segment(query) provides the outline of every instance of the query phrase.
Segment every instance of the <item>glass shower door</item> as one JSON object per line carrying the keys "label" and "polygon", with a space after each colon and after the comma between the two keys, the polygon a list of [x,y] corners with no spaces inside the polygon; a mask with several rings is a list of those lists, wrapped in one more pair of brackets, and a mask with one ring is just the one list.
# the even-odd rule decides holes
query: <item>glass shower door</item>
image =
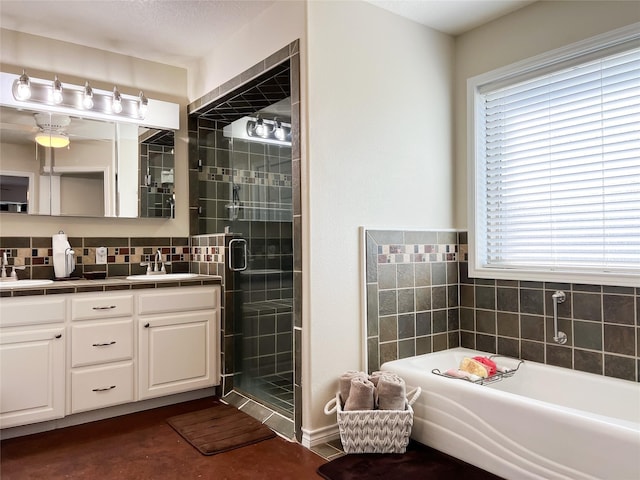
{"label": "glass shower door", "polygon": [[293,268],[291,158],[290,142],[266,142],[262,139],[249,138],[241,133],[247,131],[246,122],[260,117],[256,115],[233,122],[241,122],[240,128],[234,128],[230,152],[232,185],[227,209],[233,238],[229,246],[231,254],[229,267],[233,271],[236,296],[234,303],[234,325],[236,342],[234,348],[235,371],[234,386],[240,391],[270,406],[289,417],[293,416]]}

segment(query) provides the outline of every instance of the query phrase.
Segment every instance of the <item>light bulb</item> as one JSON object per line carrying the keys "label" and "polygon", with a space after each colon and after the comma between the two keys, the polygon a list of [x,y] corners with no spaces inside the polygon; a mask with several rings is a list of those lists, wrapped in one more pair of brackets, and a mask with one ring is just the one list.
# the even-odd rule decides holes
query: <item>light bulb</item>
{"label": "light bulb", "polygon": [[139,94],[138,107],[138,113],[140,118],[145,118],[145,117],[148,112],[148,100],[147,98],[141,90]]}
{"label": "light bulb", "polygon": [[85,109],[92,109],[94,104],[93,99],[93,92],[88,82],[85,83],[83,98],[83,105]]}
{"label": "light bulb", "polygon": [[286,134],[285,130],[280,121],[276,120],[275,122],[275,126],[274,135],[277,140],[284,141],[286,137]]}
{"label": "light bulb", "polygon": [[268,134],[268,130],[266,126],[261,118],[258,118],[256,123],[255,130],[255,134],[261,137],[266,137]]}
{"label": "light bulb", "polygon": [[54,81],[52,85],[52,97],[54,104],[60,105],[63,101],[63,90],[62,85],[57,76],[56,74]]}
{"label": "light bulb", "polygon": [[23,101],[28,100],[31,96],[30,79],[23,69],[23,73],[17,81],[17,86],[15,94],[16,99]]}
{"label": "light bulb", "polygon": [[123,108],[122,105],[121,95],[120,94],[116,87],[114,86],[112,101],[112,111],[115,113],[121,113]]}

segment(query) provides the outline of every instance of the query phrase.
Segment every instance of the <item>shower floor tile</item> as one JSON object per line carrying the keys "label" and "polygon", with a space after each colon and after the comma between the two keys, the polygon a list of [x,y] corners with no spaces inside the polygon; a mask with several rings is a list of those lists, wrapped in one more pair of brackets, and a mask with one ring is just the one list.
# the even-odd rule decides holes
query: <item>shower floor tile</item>
{"label": "shower floor tile", "polygon": [[240,393],[244,392],[258,401],[264,402],[270,407],[289,418],[293,418],[294,409],[293,388],[293,372],[287,372],[285,373],[277,374],[254,378],[250,385],[243,385],[241,381],[239,387]]}

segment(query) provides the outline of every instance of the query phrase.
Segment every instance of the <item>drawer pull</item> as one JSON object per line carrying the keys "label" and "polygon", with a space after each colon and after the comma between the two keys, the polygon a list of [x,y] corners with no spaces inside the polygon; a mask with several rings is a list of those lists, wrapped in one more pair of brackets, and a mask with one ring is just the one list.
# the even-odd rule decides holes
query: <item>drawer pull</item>
{"label": "drawer pull", "polygon": [[95,347],[100,347],[113,345],[116,344],[116,341],[112,341],[108,343],[95,343],[91,345]]}
{"label": "drawer pull", "polygon": [[58,339],[62,338],[62,334],[59,334],[55,335],[55,338]]}
{"label": "drawer pull", "polygon": [[150,327],[150,323],[146,322],[148,323],[144,324],[144,328],[148,328]]}
{"label": "drawer pull", "polygon": [[116,388],[115,384],[114,386],[113,384],[112,386],[104,388],[98,388],[92,389],[93,392],[97,392],[108,391]]}
{"label": "drawer pull", "polygon": [[106,310],[115,309],[116,307],[116,305],[109,305],[111,306],[96,307],[92,307],[93,310]]}

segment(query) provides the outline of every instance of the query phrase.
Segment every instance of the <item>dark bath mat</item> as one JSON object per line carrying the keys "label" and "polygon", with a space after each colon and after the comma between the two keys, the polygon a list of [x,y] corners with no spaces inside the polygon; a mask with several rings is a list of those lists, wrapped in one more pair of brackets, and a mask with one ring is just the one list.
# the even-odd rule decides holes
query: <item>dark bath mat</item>
{"label": "dark bath mat", "polygon": [[275,437],[275,433],[259,421],[231,406],[222,403],[214,407],[168,418],[167,423],[173,428],[187,441],[204,455],[212,455],[220,453]]}
{"label": "dark bath mat", "polygon": [[501,480],[497,476],[416,442],[410,441],[405,454],[348,454],[320,466],[317,471],[319,475],[328,480],[373,480],[377,479],[392,480],[422,479],[437,480],[463,479],[468,480]]}

